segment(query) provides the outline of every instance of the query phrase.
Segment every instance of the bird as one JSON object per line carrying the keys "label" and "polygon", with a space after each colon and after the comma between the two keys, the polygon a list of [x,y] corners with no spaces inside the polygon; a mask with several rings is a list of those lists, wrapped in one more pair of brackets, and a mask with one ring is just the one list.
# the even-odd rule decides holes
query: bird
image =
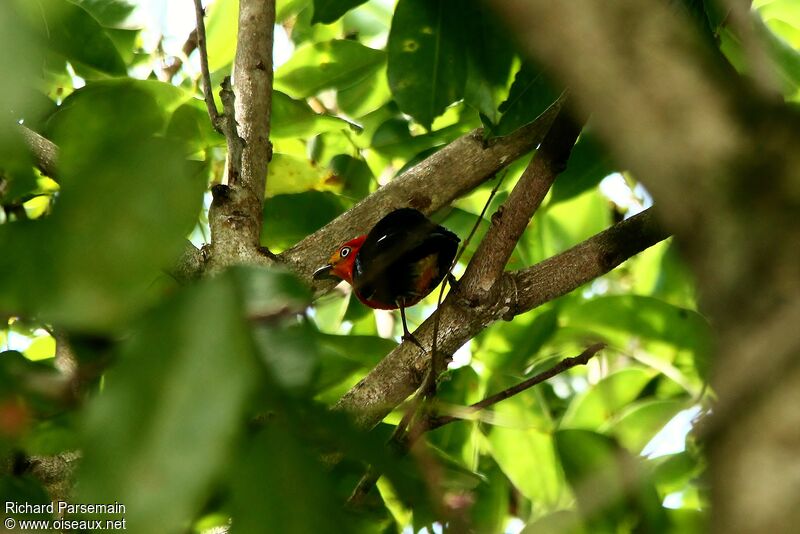
{"label": "bird", "polygon": [[347,281],[352,287],[354,294],[364,304],[373,309],[393,310],[399,308],[403,327],[403,338],[421,346],[408,330],[404,309],[413,306],[433,291],[445,277],[450,277],[450,270],[458,249],[460,239],[456,234],[432,221],[419,211],[412,208],[400,208],[388,213],[366,234],[352,239],[340,245],[332,254],[328,262],[313,273],[313,280],[330,279]]}

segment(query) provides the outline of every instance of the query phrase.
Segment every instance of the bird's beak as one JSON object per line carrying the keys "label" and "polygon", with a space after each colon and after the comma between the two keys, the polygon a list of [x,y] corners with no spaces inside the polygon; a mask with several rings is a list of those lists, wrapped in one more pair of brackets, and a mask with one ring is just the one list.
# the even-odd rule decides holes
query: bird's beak
{"label": "bird's beak", "polygon": [[328,264],[319,268],[313,273],[312,278],[315,280],[340,280],[340,278],[336,276],[332,273],[333,265]]}

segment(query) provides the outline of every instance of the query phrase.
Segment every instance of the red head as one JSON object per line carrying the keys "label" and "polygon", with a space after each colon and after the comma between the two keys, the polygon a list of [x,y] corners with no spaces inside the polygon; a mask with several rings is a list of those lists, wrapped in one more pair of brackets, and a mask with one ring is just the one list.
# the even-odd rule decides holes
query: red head
{"label": "red head", "polygon": [[363,235],[351,240],[341,245],[332,255],[329,260],[328,264],[316,270],[313,275],[314,279],[325,279],[336,278],[344,280],[351,284],[355,259],[359,249],[363,244],[367,236]]}

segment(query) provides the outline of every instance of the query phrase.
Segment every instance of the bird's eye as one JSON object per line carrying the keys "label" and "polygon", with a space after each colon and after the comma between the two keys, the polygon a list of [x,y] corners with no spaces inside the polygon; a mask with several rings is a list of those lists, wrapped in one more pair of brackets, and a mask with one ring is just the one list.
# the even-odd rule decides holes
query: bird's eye
{"label": "bird's eye", "polygon": [[340,251],[340,255],[342,258],[346,258],[351,252],[351,248],[349,247],[342,247]]}

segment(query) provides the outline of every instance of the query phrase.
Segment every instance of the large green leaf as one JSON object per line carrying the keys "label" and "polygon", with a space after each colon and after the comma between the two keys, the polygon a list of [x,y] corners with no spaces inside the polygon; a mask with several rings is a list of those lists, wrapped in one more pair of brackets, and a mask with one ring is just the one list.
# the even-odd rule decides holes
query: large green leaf
{"label": "large green leaf", "polygon": [[75,97],[52,119],[50,133],[61,149],[60,162],[61,191],[51,216],[38,222],[0,226],[0,241],[5,252],[0,258],[0,270],[5,274],[0,280],[0,299],[6,309],[81,328],[106,329],[118,324],[152,301],[151,287],[154,280],[176,260],[183,246],[185,236],[195,223],[205,185],[203,178],[194,173],[174,143],[151,135],[162,127],[164,112],[152,96],[135,85],[120,84],[83,98]]}
{"label": "large green leaf", "polygon": [[639,453],[650,441],[676,414],[687,407],[686,402],[678,400],[657,400],[651,399],[637,402],[625,408],[614,422],[609,425],[607,432],[616,437],[619,443],[635,454]]}
{"label": "large green leaf", "polygon": [[133,336],[123,346],[119,354],[120,364],[107,375],[103,393],[90,405],[78,485],[81,502],[107,502],[109,494],[126,505],[127,530],[142,533],[183,531],[188,523],[199,511],[222,467],[228,462],[243,426],[246,402],[259,378],[258,368],[234,278],[230,276],[221,276],[180,292],[149,314]]}
{"label": "large green leaf", "polygon": [[366,2],[368,0],[314,0],[314,10],[312,23],[322,23],[329,24],[339,19],[348,11]]}
{"label": "large green leaf", "polygon": [[567,411],[562,418],[559,428],[579,428],[591,430],[597,430],[607,421],[628,404],[635,400],[650,380],[654,377],[655,373],[649,370],[637,367],[628,367],[611,373],[585,392],[573,399]]}
{"label": "large green leaf", "polygon": [[233,499],[233,532],[250,533],[254,532],[292,534],[353,532],[357,526],[353,520],[347,520],[335,498],[334,484],[331,476],[323,467],[316,456],[297,435],[294,422],[272,419],[267,424],[240,459],[234,480]]}
{"label": "large green leaf", "polygon": [[231,64],[235,56],[238,25],[239,0],[217,0],[209,6],[206,25],[207,35],[207,49],[209,65],[209,69],[213,72]]}
{"label": "large green leaf", "polygon": [[326,88],[344,89],[351,86],[378,69],[384,60],[385,55],[383,51],[370,48],[352,40],[332,40],[324,42],[312,43],[297,49],[289,61],[278,68],[275,74],[275,88],[295,98],[303,98],[315,95]]}
{"label": "large green leaf", "polygon": [[493,413],[498,425],[492,427],[488,435],[491,454],[502,470],[520,492],[535,503],[543,511],[554,510],[568,502],[568,496],[555,451],[551,425],[538,402],[535,390],[529,390],[498,404]]}
{"label": "large green leaf", "polygon": [[443,113],[447,106],[462,98],[467,74],[467,61],[463,46],[462,12],[444,0],[400,0],[395,11],[387,45],[389,86],[396,101],[402,110],[429,130],[435,117]]}
{"label": "large green leaf", "polygon": [[614,344],[621,347],[629,345],[633,339],[652,342],[648,346],[649,350],[666,358],[673,359],[679,350],[689,351],[694,358],[703,361],[710,352],[711,334],[708,322],[697,312],[675,306],[654,298],[635,295],[616,295],[595,298],[581,303],[565,312],[563,317],[565,325],[584,329],[601,335]]}
{"label": "large green leaf", "polygon": [[[277,195],[266,200],[264,208],[264,229],[262,233],[262,243],[274,250],[284,250],[320,228],[345,211],[347,205],[342,199],[333,193],[316,191],[308,191],[303,193]],[[296,216],[300,213],[304,214],[303,218]],[[343,236],[343,240],[348,237]]]}
{"label": "large green leaf", "polygon": [[103,73],[117,76],[126,74],[126,66],[114,43],[99,22],[83,8],[65,0],[39,0],[41,23],[46,26],[42,29],[51,52],[62,55],[71,62],[94,69]]}
{"label": "large green leaf", "polygon": [[579,508],[586,522],[587,530],[591,532],[617,532],[631,529],[644,532],[669,532],[668,520],[655,490],[645,476],[639,461],[607,437],[585,430],[562,430],[555,433],[555,444],[565,475],[576,496]]}
{"label": "large green leaf", "polygon": [[73,3],[77,4],[89,13],[101,24],[105,27],[109,28],[119,27],[127,18],[132,13],[136,6],[130,3],[126,0],[69,0]]}
{"label": "large green leaf", "polygon": [[313,135],[333,130],[338,130],[349,128],[350,124],[345,120],[325,114],[315,113],[306,102],[294,99],[279,91],[274,91],[272,97],[272,118],[270,134],[276,138],[307,138]]}

